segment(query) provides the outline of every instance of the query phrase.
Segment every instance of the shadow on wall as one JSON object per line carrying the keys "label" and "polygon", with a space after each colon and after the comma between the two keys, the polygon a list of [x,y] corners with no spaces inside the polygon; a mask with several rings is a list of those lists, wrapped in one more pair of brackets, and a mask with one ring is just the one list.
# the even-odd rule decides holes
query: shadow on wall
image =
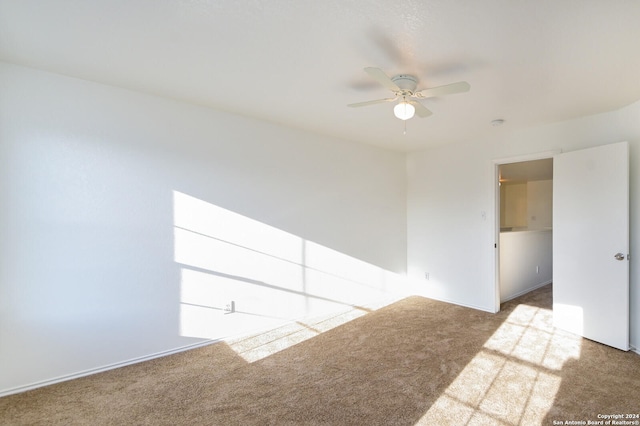
{"label": "shadow on wall", "polygon": [[265,328],[273,328],[291,320],[328,313],[382,300],[395,300],[401,297],[401,279],[398,275],[249,218],[177,191],[173,191],[174,226],[174,259],[180,268],[180,336],[219,339]]}

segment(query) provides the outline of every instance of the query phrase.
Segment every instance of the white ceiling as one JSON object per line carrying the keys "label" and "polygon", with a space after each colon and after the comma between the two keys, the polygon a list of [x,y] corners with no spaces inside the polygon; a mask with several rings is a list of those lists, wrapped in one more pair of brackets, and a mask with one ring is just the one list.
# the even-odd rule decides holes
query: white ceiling
{"label": "white ceiling", "polygon": [[[558,121],[619,108],[640,99],[640,0],[400,0],[392,1],[336,0],[311,1],[295,0],[0,0],[0,60],[182,100],[319,133],[407,152],[457,140],[467,140],[513,129]],[[391,76],[401,73],[417,75],[422,89],[464,80],[471,84],[471,92],[422,101],[433,113],[432,117],[409,119],[405,136],[402,122],[393,117],[391,103],[358,108],[346,108],[351,103],[387,97],[390,93],[361,70],[368,66],[380,67]],[[502,127],[489,126],[496,117],[506,120]]]}

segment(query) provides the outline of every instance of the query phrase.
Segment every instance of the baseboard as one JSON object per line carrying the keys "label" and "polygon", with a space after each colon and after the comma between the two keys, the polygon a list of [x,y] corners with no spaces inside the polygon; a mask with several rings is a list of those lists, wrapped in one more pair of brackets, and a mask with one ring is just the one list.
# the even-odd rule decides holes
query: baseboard
{"label": "baseboard", "polygon": [[25,385],[0,391],[0,397],[20,393],[38,388],[87,376],[126,366],[135,364],[166,356],[209,345],[221,341],[219,340],[207,340],[165,351],[139,357],[101,367],[90,369],[79,372]]}
{"label": "baseboard", "polygon": [[545,282],[538,284],[533,287],[528,288],[514,295],[509,296],[505,299],[500,301],[502,302],[500,303],[504,303],[514,299],[530,292],[550,284],[552,283],[552,280],[550,280]]}

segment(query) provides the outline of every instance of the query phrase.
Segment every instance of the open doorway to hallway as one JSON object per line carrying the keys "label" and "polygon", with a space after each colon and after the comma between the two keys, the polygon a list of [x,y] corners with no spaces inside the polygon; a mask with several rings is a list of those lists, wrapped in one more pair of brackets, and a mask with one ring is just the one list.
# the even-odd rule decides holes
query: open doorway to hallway
{"label": "open doorway to hallway", "polygon": [[551,283],[552,279],[552,264],[553,158],[544,158],[532,160],[501,164],[497,165],[498,186],[497,193],[499,199],[497,241],[497,272],[500,304]]}

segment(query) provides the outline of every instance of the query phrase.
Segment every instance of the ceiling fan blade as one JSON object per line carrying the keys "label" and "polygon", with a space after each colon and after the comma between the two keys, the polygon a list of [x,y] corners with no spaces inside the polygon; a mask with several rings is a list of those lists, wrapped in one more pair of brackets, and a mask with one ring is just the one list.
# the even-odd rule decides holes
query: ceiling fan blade
{"label": "ceiling fan blade", "polygon": [[375,67],[367,67],[363,69],[366,72],[383,86],[394,92],[402,90],[380,69]]}
{"label": "ceiling fan blade", "polygon": [[359,107],[371,105],[380,103],[391,102],[397,100],[397,97],[393,98],[388,98],[375,100],[356,103],[346,105],[349,107]]}
{"label": "ceiling fan blade", "polygon": [[415,101],[409,101],[409,103],[415,107],[415,111],[417,115],[423,118],[427,117],[433,114],[432,113],[432,112],[419,102]]}
{"label": "ceiling fan blade", "polygon": [[450,84],[427,89],[422,90],[415,93],[415,96],[419,98],[427,98],[460,93],[466,92],[470,90],[470,84],[464,81],[459,82]]}

